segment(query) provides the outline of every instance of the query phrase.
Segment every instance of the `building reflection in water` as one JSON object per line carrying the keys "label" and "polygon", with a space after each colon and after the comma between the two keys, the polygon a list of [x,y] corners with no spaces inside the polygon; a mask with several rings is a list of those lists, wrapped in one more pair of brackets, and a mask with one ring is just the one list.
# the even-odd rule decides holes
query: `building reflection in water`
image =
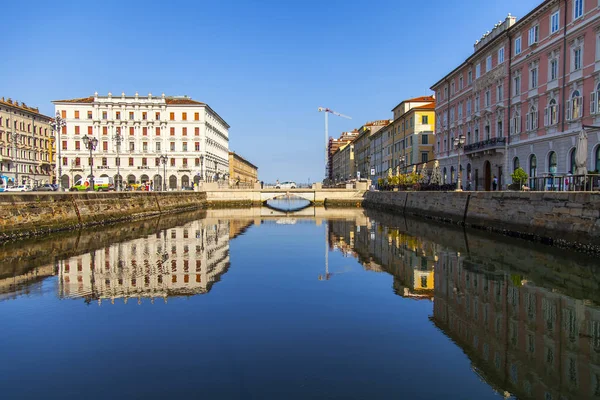
{"label": "building reflection in water", "polygon": [[396,294],[408,298],[433,300],[434,288],[434,270],[438,245],[407,234],[395,228],[389,228],[372,218],[366,218],[362,220],[329,220],[329,239],[330,249],[339,251],[348,256],[355,257],[366,270],[390,273],[394,278],[393,289]]}
{"label": "building reflection in water", "polygon": [[177,296],[186,296],[207,293],[227,270],[229,266],[229,245],[230,235],[236,236],[229,228],[229,220],[198,220],[182,226],[161,230],[152,235],[122,243],[113,244],[101,249],[67,259],[59,263],[58,271],[59,283],[59,296],[67,298],[82,297],[89,301],[99,301],[108,300],[114,303],[115,299],[135,299],[140,303],[144,297],[153,301],[160,297],[166,302],[168,297]]}

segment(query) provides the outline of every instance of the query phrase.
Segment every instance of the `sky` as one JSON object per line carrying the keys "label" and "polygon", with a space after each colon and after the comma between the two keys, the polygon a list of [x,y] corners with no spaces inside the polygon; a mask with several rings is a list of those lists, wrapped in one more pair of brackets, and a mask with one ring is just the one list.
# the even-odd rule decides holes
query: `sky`
{"label": "sky", "polygon": [[186,95],[210,105],[230,126],[230,148],[259,167],[259,179],[269,182],[294,180],[298,183],[321,181],[324,176],[325,139],[324,115],[316,110],[320,105],[350,116],[352,120],[329,116],[329,134],[334,137],[361,126],[368,121],[392,118],[391,109],[404,99],[433,94],[429,88],[473,53],[473,43],[509,14],[522,17],[543,0],[431,0],[426,3],[384,0],[359,1],[355,0],[210,0],[155,2],[131,0],[123,1],[34,1],[9,3],[2,5],[3,15],[20,16],[3,20],[3,55],[0,59],[0,95],[37,107],[47,115],[54,115],[52,100],[108,93]]}

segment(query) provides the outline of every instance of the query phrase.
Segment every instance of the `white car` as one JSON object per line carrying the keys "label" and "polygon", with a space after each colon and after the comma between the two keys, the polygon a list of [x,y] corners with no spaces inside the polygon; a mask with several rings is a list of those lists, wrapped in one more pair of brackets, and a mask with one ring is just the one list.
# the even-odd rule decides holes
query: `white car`
{"label": "white car", "polygon": [[6,187],[5,192],[23,192],[30,191],[30,190],[27,186],[23,185],[19,185],[19,186]]}
{"label": "white car", "polygon": [[281,183],[276,185],[276,189],[296,189],[297,186],[295,182],[283,182]]}

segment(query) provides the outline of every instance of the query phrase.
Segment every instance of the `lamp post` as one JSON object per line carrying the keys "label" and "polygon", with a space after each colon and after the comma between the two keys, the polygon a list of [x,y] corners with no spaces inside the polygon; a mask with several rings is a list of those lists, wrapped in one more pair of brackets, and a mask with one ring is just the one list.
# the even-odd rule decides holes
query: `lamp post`
{"label": "lamp post", "polygon": [[399,165],[398,163],[399,167],[401,165],[403,169],[405,164],[406,158],[406,156],[405,155],[401,155],[399,158]]}
{"label": "lamp post", "polygon": [[10,134],[11,138],[13,142],[14,146],[13,164],[15,169],[15,186],[19,186],[18,166],[17,162],[18,154],[18,150],[17,146],[18,142],[23,136],[23,135],[13,131]]}
{"label": "lamp post", "polygon": [[166,166],[168,158],[165,154],[164,154],[159,157],[160,161],[163,166],[163,191],[166,191]]}
{"label": "lamp post", "polygon": [[90,156],[90,185],[88,189],[93,191],[94,189],[93,163],[93,160],[92,153],[96,148],[98,142],[97,138],[87,135],[82,138],[85,147],[89,150]]}
{"label": "lamp post", "polygon": [[117,191],[121,191],[121,185],[122,179],[120,173],[120,147],[123,140],[123,137],[119,130],[113,137],[114,142],[115,141],[117,148],[117,176],[118,182],[116,182],[117,184]]}
{"label": "lamp post", "polygon": [[454,147],[458,152],[458,161],[457,182],[457,186],[456,191],[462,191],[461,174],[460,151],[460,149],[464,147],[465,140],[465,136],[461,134],[456,138],[454,138]]}
{"label": "lamp post", "polygon": [[203,181],[204,181],[204,167],[203,169],[204,161],[204,156],[202,153],[200,156],[201,169],[200,174],[200,180]]}
{"label": "lamp post", "polygon": [[51,124],[52,127],[55,133],[55,142],[57,147],[58,153],[57,165],[58,175],[58,191],[62,190],[62,163],[61,150],[62,144],[59,138],[60,133],[62,129],[66,124],[65,120],[61,118],[60,114],[57,111],[55,118]]}

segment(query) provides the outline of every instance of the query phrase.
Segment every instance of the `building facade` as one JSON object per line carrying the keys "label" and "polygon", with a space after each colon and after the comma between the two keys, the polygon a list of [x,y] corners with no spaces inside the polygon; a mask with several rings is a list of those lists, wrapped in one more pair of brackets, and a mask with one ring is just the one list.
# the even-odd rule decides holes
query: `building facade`
{"label": "building facade", "polygon": [[51,155],[53,139],[52,119],[40,113],[38,108],[31,107],[22,102],[15,101],[2,97],[0,102],[0,178],[3,184],[13,185],[18,184],[30,186],[52,182],[53,168],[51,161]]}
{"label": "building facade", "polygon": [[343,132],[338,139],[329,138],[328,149],[328,161],[326,166],[325,181],[331,183],[335,182],[335,175],[333,171],[334,168],[333,163],[333,157],[336,152],[343,146],[351,142],[358,136],[358,130],[354,130],[350,132]]}
{"label": "building facade", "polygon": [[354,154],[354,143],[349,142],[338,149],[334,154],[332,159],[333,171],[333,180],[335,184],[348,182],[356,178],[356,174]]}
{"label": "building facade", "polygon": [[368,122],[360,128],[358,130],[358,135],[354,142],[356,173],[362,179],[372,180],[375,176],[373,167],[371,161],[374,156],[371,144],[371,138],[391,123],[391,120],[377,120]]}
{"label": "building facade", "polygon": [[[79,179],[88,176],[92,165],[95,176],[114,177],[116,184],[150,183],[157,190],[163,187],[163,178],[168,189],[173,190],[204,181],[222,180],[229,171],[229,125],[208,105],[185,96],[138,96],[127,96],[123,93],[119,96],[99,96],[96,92],[92,97],[54,101],[56,110],[66,122],[57,141],[57,176],[63,188],[68,188]],[[85,135],[97,138],[98,144],[90,159],[82,140]],[[160,156],[166,156],[166,165],[161,162]]]}
{"label": "building facade", "polygon": [[[474,44],[474,53],[457,68],[431,87],[437,93],[436,156],[440,161],[445,183],[456,182],[460,169],[463,187],[471,187],[476,190],[492,190],[496,180],[500,189],[511,183],[510,174],[518,167],[523,168],[531,178],[575,174],[575,152],[577,136],[584,130],[587,135],[587,169],[593,171],[600,168],[600,129],[594,127],[600,125],[598,98],[600,90],[600,10],[595,2],[583,0],[547,0],[519,20],[510,15]],[[461,135],[465,137],[466,142],[463,150],[453,148],[453,140]],[[465,155],[458,167],[458,151]],[[535,179],[530,179],[530,185],[535,187]]]}
{"label": "building facade", "polygon": [[258,178],[258,167],[248,161],[239,155],[234,152],[229,152],[229,180],[234,183],[236,182],[253,183],[257,182]]}

